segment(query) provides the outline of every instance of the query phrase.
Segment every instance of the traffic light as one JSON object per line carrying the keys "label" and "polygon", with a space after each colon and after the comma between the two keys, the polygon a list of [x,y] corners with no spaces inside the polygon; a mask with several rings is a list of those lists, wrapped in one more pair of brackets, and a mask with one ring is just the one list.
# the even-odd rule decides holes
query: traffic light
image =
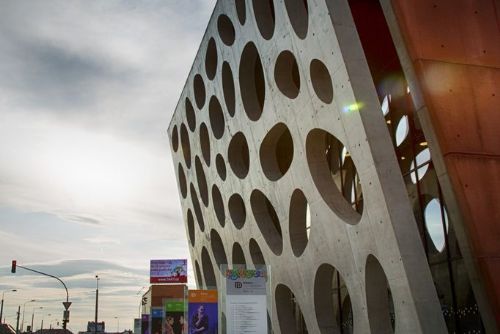
{"label": "traffic light", "polygon": [[17,262],[16,260],[12,260],[12,264],[11,273],[16,273],[16,268]]}

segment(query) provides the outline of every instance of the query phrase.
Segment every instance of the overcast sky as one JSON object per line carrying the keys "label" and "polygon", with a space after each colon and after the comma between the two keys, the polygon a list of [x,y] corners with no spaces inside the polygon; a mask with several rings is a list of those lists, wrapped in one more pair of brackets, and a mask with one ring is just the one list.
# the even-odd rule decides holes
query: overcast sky
{"label": "overcast sky", "polygon": [[86,322],[94,318],[95,274],[100,275],[100,320],[106,321],[107,330],[116,330],[119,316],[120,330],[133,327],[132,319],[138,315],[141,288],[148,285],[149,259],[154,258],[185,258],[189,255],[166,130],[214,6],[216,0],[120,0],[42,0],[38,1],[0,0],[0,293],[11,288],[19,291],[5,294],[4,317],[15,326],[16,307],[34,298],[38,302],[25,304],[25,330],[35,312],[35,330],[44,317],[44,328],[61,320],[64,291],[56,280],[30,274],[20,269],[16,275],[10,274],[10,261],[15,258],[21,264],[63,277],[69,287],[72,304],[69,328],[75,332],[86,328]]}

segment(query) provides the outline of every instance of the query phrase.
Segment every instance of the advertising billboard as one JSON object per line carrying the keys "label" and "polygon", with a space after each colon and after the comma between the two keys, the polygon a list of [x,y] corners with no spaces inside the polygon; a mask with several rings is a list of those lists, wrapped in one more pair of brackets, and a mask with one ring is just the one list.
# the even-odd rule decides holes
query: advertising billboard
{"label": "advertising billboard", "polygon": [[188,295],[188,303],[189,301],[188,314],[190,333],[195,333],[218,334],[218,296],[216,290],[189,290]]}
{"label": "advertising billboard", "polygon": [[150,260],[150,283],[187,283],[187,259],[176,259],[172,260],[171,259],[167,260]]}
{"label": "advertising billboard", "polygon": [[167,299],[165,305],[165,334],[188,334],[188,325],[185,319],[187,311],[187,304],[185,299]]}

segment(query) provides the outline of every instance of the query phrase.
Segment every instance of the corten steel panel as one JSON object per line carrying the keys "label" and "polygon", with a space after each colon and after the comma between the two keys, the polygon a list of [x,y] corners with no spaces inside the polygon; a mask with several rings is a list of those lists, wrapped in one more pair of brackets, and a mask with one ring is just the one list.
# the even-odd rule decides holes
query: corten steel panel
{"label": "corten steel panel", "polygon": [[392,0],[393,8],[414,69],[423,100],[433,125],[427,129],[424,122],[424,132],[434,132],[437,143],[444,158],[445,170],[437,170],[443,174],[448,174],[463,217],[464,226],[471,247],[471,255],[478,267],[498,326],[500,326],[500,282],[498,278],[500,251],[499,247],[500,217],[499,193],[500,185],[498,180],[500,155],[500,103],[499,99],[500,75],[500,39],[499,4],[496,0],[466,1]]}
{"label": "corten steel panel", "polygon": [[[396,331],[400,333],[444,333],[446,328],[414,218],[374,86],[349,8],[347,0],[246,0],[219,0],[216,5],[168,130],[170,137],[191,254],[199,286],[221,285],[218,264],[245,262],[251,266],[257,254],[271,267],[273,308],[271,312],[275,333],[294,333],[279,328],[279,317],[290,324],[293,309],[288,303],[292,292],[310,333],[328,333],[335,331],[336,319],[333,313],[315,309],[315,304],[328,305],[333,299],[332,278],[333,268],[343,279],[342,293],[349,292],[355,331],[361,333],[392,332],[389,316],[388,283],[395,312]],[[293,222],[301,196],[295,194],[302,194],[310,208],[310,235],[306,235],[306,209],[303,203],[302,239],[297,237]],[[362,210],[358,206],[359,193],[347,188],[356,201],[347,198],[338,187],[343,178],[351,178],[357,191],[362,191]],[[349,153],[347,160],[338,162],[342,150],[329,155],[343,145]],[[290,156],[290,165],[282,164],[282,156]],[[295,10],[306,3],[307,11],[299,13]],[[290,131],[288,136],[280,137],[283,129]],[[354,177],[352,165],[356,167],[358,178]],[[243,250],[235,252],[236,242]],[[290,140],[293,144],[290,151],[286,145]],[[266,9],[271,2],[275,10]]]}

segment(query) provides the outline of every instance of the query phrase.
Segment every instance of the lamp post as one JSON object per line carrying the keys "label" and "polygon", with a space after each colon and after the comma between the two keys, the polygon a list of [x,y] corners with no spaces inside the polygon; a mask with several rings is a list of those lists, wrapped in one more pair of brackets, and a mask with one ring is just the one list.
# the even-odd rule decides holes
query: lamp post
{"label": "lamp post", "polygon": [[[143,300],[142,296],[141,296],[139,305],[138,318],[141,318],[141,308]],[[145,286],[143,286],[136,294],[136,296],[140,294],[145,288]]]}
{"label": "lamp post", "polygon": [[34,299],[27,301],[23,304],[23,310],[21,326],[21,332],[23,332],[24,328],[24,324],[25,308],[26,304],[32,302],[36,302],[36,300]]}
{"label": "lamp post", "polygon": [[0,325],[2,322],[3,311],[4,301],[4,296],[6,292],[17,292],[17,290],[16,289],[12,289],[10,290],[6,290],[2,292],[2,296],[0,310]]}
{"label": "lamp post", "polygon": [[95,309],[95,320],[94,333],[97,334],[98,318],[98,290],[99,276],[97,275],[95,276],[96,280],[96,292]]}
{"label": "lamp post", "polygon": [[[31,330],[33,333],[34,329],[34,319],[35,309],[36,309],[34,306],[32,314],[31,326]],[[42,305],[41,307],[40,305],[39,309],[43,309]]]}
{"label": "lamp post", "polygon": [[113,318],[117,319],[117,333],[119,333],[119,317],[116,316]]}

